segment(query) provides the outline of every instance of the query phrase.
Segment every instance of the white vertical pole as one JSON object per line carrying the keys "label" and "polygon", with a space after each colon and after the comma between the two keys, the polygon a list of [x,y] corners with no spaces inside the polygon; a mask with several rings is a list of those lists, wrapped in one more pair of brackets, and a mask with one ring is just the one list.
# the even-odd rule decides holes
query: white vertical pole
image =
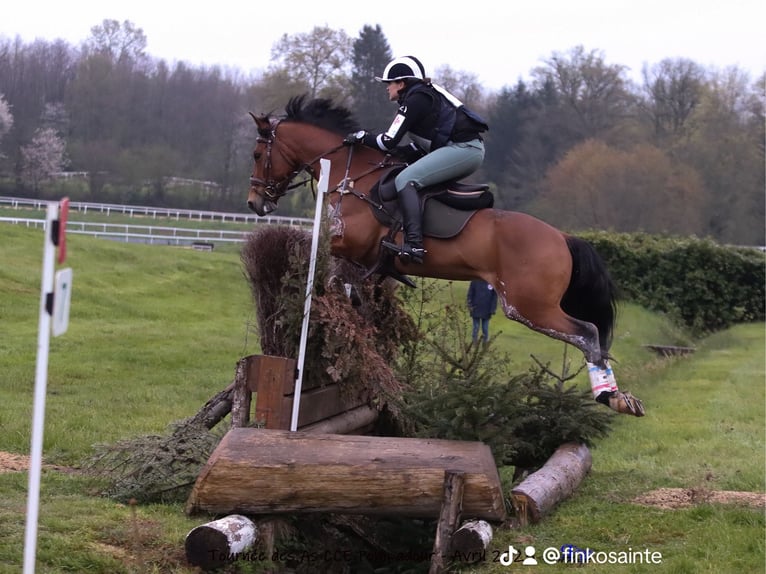
{"label": "white vertical pole", "polygon": [[53,222],[57,219],[59,211],[59,203],[48,203],[47,207],[41,289],[35,385],[28,491],[23,574],[33,574],[35,570],[38,520],[44,422],[51,318],[47,308],[48,297],[53,295],[55,247],[53,240]]}
{"label": "white vertical pole", "polygon": [[329,186],[330,160],[320,158],[320,175],[317,190],[317,197],[312,236],[312,243],[308,275],[304,307],[303,321],[299,348],[298,369],[298,375],[296,380],[292,411],[290,431],[297,431],[303,374],[303,368],[305,360],[305,352],[309,327],[309,322],[314,280],[323,206],[323,200]]}

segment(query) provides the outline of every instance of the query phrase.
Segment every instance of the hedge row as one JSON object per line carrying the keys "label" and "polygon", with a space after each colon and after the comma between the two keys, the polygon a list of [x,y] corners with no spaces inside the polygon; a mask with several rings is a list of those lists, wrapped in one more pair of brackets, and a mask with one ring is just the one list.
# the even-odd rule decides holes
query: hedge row
{"label": "hedge row", "polygon": [[666,313],[698,335],[726,328],[737,323],[765,320],[766,252],[752,248],[723,246],[707,239],[667,237],[639,233],[623,234],[594,231],[578,234],[593,245],[604,259],[619,290],[621,299],[634,302],[646,308]]}

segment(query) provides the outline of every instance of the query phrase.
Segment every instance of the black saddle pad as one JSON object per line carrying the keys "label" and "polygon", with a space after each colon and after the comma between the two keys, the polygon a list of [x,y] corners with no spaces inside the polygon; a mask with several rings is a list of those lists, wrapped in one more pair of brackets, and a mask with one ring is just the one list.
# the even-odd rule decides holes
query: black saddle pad
{"label": "black saddle pad", "polygon": [[[486,184],[468,184],[456,181],[448,181],[420,190],[423,219],[423,232],[425,236],[444,239],[450,238],[459,234],[474,214],[480,209],[491,208],[494,204],[494,197]],[[384,209],[377,209],[371,206],[374,215],[383,225],[390,226],[395,218],[400,219],[397,196],[393,181],[396,175],[402,168],[396,167],[386,172],[370,191],[370,196],[374,203],[382,204]]]}

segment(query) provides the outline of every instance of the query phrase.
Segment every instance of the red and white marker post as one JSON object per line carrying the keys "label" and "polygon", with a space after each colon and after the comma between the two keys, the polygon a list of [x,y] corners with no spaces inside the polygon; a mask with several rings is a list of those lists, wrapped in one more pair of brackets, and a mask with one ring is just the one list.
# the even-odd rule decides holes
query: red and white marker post
{"label": "red and white marker post", "polygon": [[58,246],[58,263],[62,264],[66,257],[66,224],[70,199],[65,198],[59,202],[51,202],[47,205],[43,260],[35,383],[32,429],[24,552],[24,574],[34,574],[35,568],[43,439],[49,348],[51,330],[55,337],[62,334],[67,330],[68,324],[72,273],[71,269],[61,269],[54,277],[55,255]]}

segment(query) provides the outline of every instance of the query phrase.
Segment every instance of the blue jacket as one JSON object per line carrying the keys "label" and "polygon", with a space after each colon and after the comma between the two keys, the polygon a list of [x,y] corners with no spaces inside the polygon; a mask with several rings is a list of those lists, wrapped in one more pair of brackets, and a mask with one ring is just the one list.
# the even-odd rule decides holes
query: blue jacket
{"label": "blue jacket", "polygon": [[487,319],[496,312],[497,304],[497,294],[493,287],[488,283],[482,280],[473,280],[470,284],[467,295],[467,302],[472,318]]}

